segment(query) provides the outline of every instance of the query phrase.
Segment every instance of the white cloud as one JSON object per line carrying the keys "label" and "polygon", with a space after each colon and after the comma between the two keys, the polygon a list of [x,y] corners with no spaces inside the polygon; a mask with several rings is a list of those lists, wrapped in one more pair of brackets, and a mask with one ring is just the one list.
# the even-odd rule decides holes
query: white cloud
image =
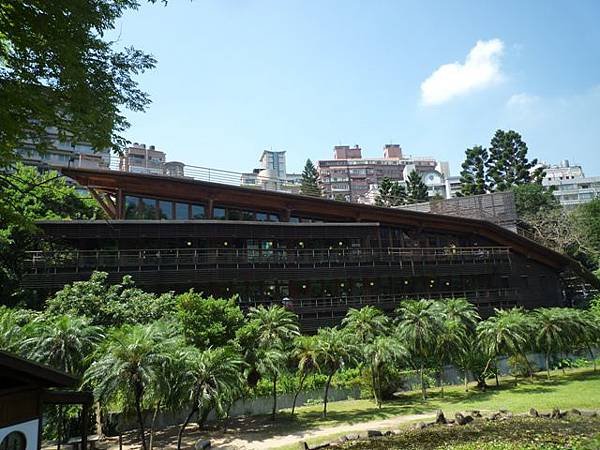
{"label": "white cloud", "polygon": [[504,45],[500,39],[494,39],[487,41],[478,41],[468,54],[464,63],[456,62],[442,65],[437,69],[421,84],[422,102],[427,105],[441,104],[457,96],[466,94],[472,91],[485,88],[502,80],[503,76],[500,69],[500,59],[503,53]]}
{"label": "white cloud", "polygon": [[520,94],[515,94],[510,97],[505,105],[509,108],[515,108],[520,109],[532,106],[541,99],[536,96],[525,93],[518,93]]}

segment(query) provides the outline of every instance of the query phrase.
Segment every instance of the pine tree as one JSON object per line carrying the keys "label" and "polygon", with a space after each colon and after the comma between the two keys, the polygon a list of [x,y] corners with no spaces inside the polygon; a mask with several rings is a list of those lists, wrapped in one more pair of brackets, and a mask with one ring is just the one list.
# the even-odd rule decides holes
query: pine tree
{"label": "pine tree", "polygon": [[507,131],[497,130],[491,142],[487,164],[490,188],[495,191],[504,191],[508,190],[513,186],[534,182],[540,182],[544,175],[543,169],[532,170],[537,164],[537,158],[530,161],[526,158],[528,149],[520,134],[512,130]]}
{"label": "pine tree", "polygon": [[318,173],[314,165],[310,159],[307,159],[302,175],[300,194],[316,197],[321,197],[321,190],[318,184]]}
{"label": "pine tree", "polygon": [[486,166],[488,159],[488,153],[486,149],[480,146],[469,148],[465,151],[465,160],[462,165],[461,178],[460,177],[461,187],[461,195],[466,196],[484,194],[489,191],[488,179],[486,172]]}
{"label": "pine tree", "polygon": [[419,203],[428,201],[428,192],[427,187],[423,181],[421,176],[415,169],[409,173],[406,182],[407,203],[411,204],[414,203]]}
{"label": "pine tree", "polygon": [[381,182],[378,194],[375,200],[375,205],[387,207],[398,206],[406,203],[406,190],[398,181],[394,181],[387,177],[384,177]]}

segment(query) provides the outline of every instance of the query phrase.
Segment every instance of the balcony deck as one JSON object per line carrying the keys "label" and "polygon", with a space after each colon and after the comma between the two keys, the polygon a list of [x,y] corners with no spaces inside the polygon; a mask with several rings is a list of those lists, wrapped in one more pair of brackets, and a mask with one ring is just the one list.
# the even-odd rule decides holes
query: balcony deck
{"label": "balcony deck", "polygon": [[75,250],[29,252],[25,261],[25,274],[23,282],[24,287],[60,287],[66,283],[87,278],[91,272],[97,270],[109,272],[111,281],[117,282],[124,274],[131,274],[139,285],[160,284],[161,277],[167,279],[170,284],[187,283],[206,280],[208,276],[217,280],[286,278],[290,279],[347,277],[441,275],[507,273],[511,270],[511,255],[509,247],[477,247],[453,248],[397,248],[375,249],[371,248],[313,249],[270,249],[186,248],[164,249],[79,251]]}

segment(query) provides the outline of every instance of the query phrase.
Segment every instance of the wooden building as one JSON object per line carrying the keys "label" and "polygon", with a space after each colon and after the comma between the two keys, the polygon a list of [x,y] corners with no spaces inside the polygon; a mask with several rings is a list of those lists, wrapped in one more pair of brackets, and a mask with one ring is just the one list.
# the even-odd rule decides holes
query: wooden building
{"label": "wooden building", "polygon": [[[0,450],[37,450],[41,448],[42,410],[45,404],[82,404],[82,431],[87,429],[86,421],[88,409],[92,402],[93,398],[89,392],[65,391],[64,388],[74,388],[79,384],[79,380],[69,375],[0,350]],[[84,442],[82,448],[86,448],[85,443],[87,436],[85,432],[81,435]]]}
{"label": "wooden building", "polygon": [[432,298],[465,297],[476,304],[485,317],[495,308],[521,305],[528,308],[565,305],[569,300],[569,287],[563,281],[563,274],[573,274],[592,283],[596,280],[572,260],[502,227],[487,221],[397,209],[383,208],[181,178],[83,169],[64,169],[63,173],[87,188],[102,205],[110,219],[99,221],[48,221],[39,223],[46,235],[46,250],[30,252],[23,284],[27,288],[45,291],[59,290],[65,283],[85,279],[95,270],[106,271],[114,282],[129,273],[140,286],[159,291],[194,289],[217,297],[237,294],[242,307],[265,303],[282,302],[298,313],[305,329],[338,323],[349,308],[373,305],[392,312],[405,298]]}

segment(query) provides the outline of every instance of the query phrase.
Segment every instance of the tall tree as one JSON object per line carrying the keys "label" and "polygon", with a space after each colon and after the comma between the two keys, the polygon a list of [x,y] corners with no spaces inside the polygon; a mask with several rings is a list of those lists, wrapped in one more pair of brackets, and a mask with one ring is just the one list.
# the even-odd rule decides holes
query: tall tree
{"label": "tall tree", "polygon": [[211,296],[207,298],[191,290],[177,297],[177,315],[185,335],[189,342],[201,349],[226,345],[231,340],[235,337],[236,330],[244,324],[244,315],[234,299],[216,299]]}
{"label": "tall tree", "polygon": [[378,386],[380,367],[376,367],[392,357],[395,353],[396,347],[392,348],[386,340],[379,340],[375,346],[375,341],[389,334],[389,320],[385,314],[380,310],[371,306],[366,306],[360,309],[351,308],[347,313],[342,323],[351,335],[355,336],[363,346],[364,351],[362,355],[364,362],[369,367],[371,374],[371,383],[375,402],[381,407],[381,397],[378,395],[380,391]]}
{"label": "tall tree", "polygon": [[396,365],[406,357],[408,352],[402,344],[396,337],[380,335],[364,346],[364,352],[367,359],[370,363],[371,377],[371,386],[375,402],[380,409],[383,403],[382,382],[383,375],[386,367]]}
{"label": "tall tree", "polygon": [[526,221],[530,218],[535,218],[539,215],[544,215],[561,208],[560,203],[550,190],[545,189],[541,184],[533,183],[528,184],[523,184],[512,187],[515,197],[515,204],[518,216],[522,219]]}
{"label": "tall tree", "polygon": [[360,351],[347,331],[334,328],[320,328],[316,336],[316,348],[317,360],[320,368],[327,376],[324,392],[323,413],[323,417],[327,417],[327,409],[328,395],[332,379],[336,372],[340,369],[347,363],[354,360],[355,355]]}
{"label": "tall tree", "polygon": [[314,336],[298,336],[294,342],[294,348],[292,353],[293,357],[297,362],[297,371],[300,379],[298,388],[294,394],[293,403],[291,413],[293,415],[295,411],[296,404],[299,393],[302,391],[305,381],[309,374],[316,372],[318,368],[316,345],[316,340]]}
{"label": "tall tree", "polygon": [[300,191],[301,194],[316,197],[321,197],[321,190],[318,184],[318,179],[319,177],[318,172],[311,160],[307,159],[305,166],[303,170],[302,175]]}
{"label": "tall tree", "polygon": [[241,369],[243,361],[240,355],[228,346],[212,349],[208,349],[201,352],[196,350],[189,352],[188,361],[188,375],[190,379],[191,393],[191,401],[190,410],[184,422],[179,429],[177,444],[177,449],[181,449],[181,443],[184,430],[195,413],[214,407],[218,410],[222,410],[222,401],[228,392],[237,389],[241,381]]}
{"label": "tall tree", "polygon": [[68,185],[64,177],[52,170],[41,174],[34,168],[18,164],[9,170],[0,172],[0,303],[13,304],[21,301],[33,303],[31,295],[26,295],[19,288],[26,250],[38,250],[40,245],[39,230],[35,225],[35,220],[78,219],[91,219],[102,216],[101,210],[95,201],[81,196],[73,187]]}
{"label": "tall tree", "polygon": [[274,305],[267,308],[260,306],[257,308],[251,308],[248,317],[249,322],[256,324],[256,340],[255,344],[264,356],[257,358],[259,369],[261,365],[261,359],[264,360],[269,352],[272,356],[273,364],[265,364],[262,360],[263,373],[267,373],[271,377],[273,389],[273,402],[272,419],[275,420],[277,409],[277,382],[280,371],[279,369],[285,363],[285,359],[276,357],[277,354],[284,354],[292,344],[294,338],[300,334],[297,317],[294,313],[278,305]]}
{"label": "tall tree", "polygon": [[442,316],[432,300],[409,300],[402,302],[401,306],[397,309],[398,321],[398,335],[400,340],[405,343],[406,347],[411,353],[411,360],[415,368],[419,371],[422,394],[424,400],[426,397],[426,389],[424,375],[427,362],[435,353],[438,334],[442,331]]}
{"label": "tall tree", "polygon": [[157,381],[160,367],[169,356],[170,347],[164,328],[157,323],[150,325],[125,325],[112,331],[105,343],[99,350],[98,357],[87,370],[84,378],[85,382],[93,386],[96,398],[101,400],[105,403],[121,398],[125,399],[125,405],[133,404],[137,418],[140,443],[143,450],[147,450],[145,427],[142,409],[146,394]]}
{"label": "tall tree", "polygon": [[[493,362],[501,355],[512,356],[519,355],[526,359],[525,352],[530,339],[531,325],[529,320],[522,308],[513,308],[509,310],[496,309],[494,315],[479,323],[477,329],[478,338],[481,343],[482,347],[488,355],[488,366]],[[498,385],[498,380],[496,377],[496,382]]]}
{"label": "tall tree", "polygon": [[485,194],[489,191],[488,178],[487,180],[486,168],[488,160],[488,153],[486,149],[481,146],[475,146],[465,151],[465,160],[462,164],[462,170],[460,174],[461,190],[461,195],[465,196]]}
{"label": "tall tree", "polygon": [[406,181],[406,202],[410,204],[419,203],[428,201],[428,192],[427,187],[423,181],[421,176],[416,170],[412,170],[409,174]]}
{"label": "tall tree", "polygon": [[82,375],[87,357],[94,352],[97,345],[104,336],[100,327],[91,325],[88,318],[65,316],[48,317],[41,316],[26,326],[28,338],[24,339],[21,344],[21,352],[30,359],[44,363],[62,371],[76,375]]}
{"label": "tall tree", "polygon": [[489,155],[487,163],[488,173],[491,188],[496,191],[504,191],[509,190],[513,186],[532,182],[541,183],[544,173],[542,168],[534,169],[537,164],[537,158],[529,161],[527,157],[528,149],[520,134],[512,130],[507,131],[497,130],[491,141],[489,151]]}
{"label": "tall tree", "polygon": [[3,106],[0,110],[0,168],[15,161],[17,156],[14,150],[28,143],[41,151],[48,147],[46,132],[47,127],[57,127],[61,140],[90,143],[96,149],[112,148],[118,150],[127,141],[121,134],[129,125],[122,110],[143,111],[149,102],[147,95],[139,89],[133,77],[155,65],[155,59],[132,47],[119,49],[115,42],[106,39],[106,34],[115,28],[117,20],[128,10],[139,7],[138,0],[54,0],[3,0],[0,18],[0,98]]}
{"label": "tall tree", "polygon": [[387,207],[403,205],[406,201],[406,188],[397,181],[392,180],[388,177],[384,177],[381,182],[379,187],[378,194],[375,200],[375,205]]}

